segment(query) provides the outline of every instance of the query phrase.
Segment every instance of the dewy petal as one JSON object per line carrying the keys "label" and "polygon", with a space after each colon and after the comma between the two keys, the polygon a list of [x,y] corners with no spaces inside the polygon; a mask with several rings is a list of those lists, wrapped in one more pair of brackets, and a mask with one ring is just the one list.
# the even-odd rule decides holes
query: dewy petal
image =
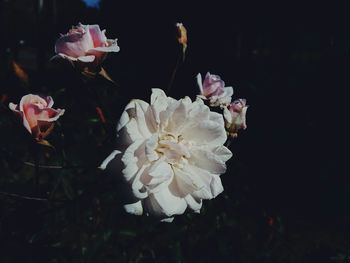
{"label": "dewy petal", "polygon": [[141,215],[143,214],[143,210],[142,203],[139,199],[139,201],[131,204],[128,204],[124,205],[124,209],[127,211],[125,212],[136,215]]}

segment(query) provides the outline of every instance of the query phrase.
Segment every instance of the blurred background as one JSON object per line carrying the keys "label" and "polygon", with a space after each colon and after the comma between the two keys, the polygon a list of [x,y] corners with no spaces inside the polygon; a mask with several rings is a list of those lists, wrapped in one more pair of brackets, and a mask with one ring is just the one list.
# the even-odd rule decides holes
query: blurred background
{"label": "blurred background", "polygon": [[[181,1],[161,2],[54,0],[1,0],[0,19],[0,148],[0,262],[211,262],[215,260],[225,262],[350,262],[350,183],[348,165],[346,92],[350,86],[350,18],[345,7],[333,5],[292,5],[245,4],[233,1],[190,4]],[[95,169],[111,151],[115,143],[115,127],[122,110],[130,99],[137,98],[148,100],[152,87],[167,88],[180,51],[175,25],[181,21],[188,31],[188,45],[185,62],[180,65],[169,95],[178,99],[188,94],[193,99],[198,92],[195,75],[208,73],[220,75],[228,86],[234,86],[234,98],[246,98],[248,103],[247,128],[230,146],[234,156],[228,163],[228,171],[221,177],[225,191],[215,199],[204,202],[202,214],[187,214],[176,217],[172,224],[159,223],[150,218],[126,215],[121,206],[117,179]],[[86,82],[77,74],[69,63],[50,59],[54,55],[54,44],[60,33],[64,33],[79,22],[86,24],[99,24],[109,38],[117,38],[121,51],[108,56],[104,66],[116,85],[100,77]],[[55,107],[67,109],[48,138],[54,148],[42,146],[38,157],[33,156],[33,140],[8,108],[8,102],[18,103],[21,97],[29,93],[51,95],[55,101]],[[37,169],[29,164],[34,162],[36,157],[43,164],[64,167],[55,169]],[[95,107],[101,108],[107,121],[103,121]]]}

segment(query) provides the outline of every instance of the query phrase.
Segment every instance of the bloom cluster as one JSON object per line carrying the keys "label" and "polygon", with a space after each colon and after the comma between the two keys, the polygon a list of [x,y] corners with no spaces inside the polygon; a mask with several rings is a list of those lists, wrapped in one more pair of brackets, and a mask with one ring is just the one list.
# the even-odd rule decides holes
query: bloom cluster
{"label": "bloom cluster", "polygon": [[204,100],[208,101],[210,106],[223,108],[224,112],[223,113],[225,121],[225,126],[227,130],[228,135],[233,138],[238,136],[238,130],[247,128],[246,121],[246,114],[248,107],[245,99],[237,99],[231,103],[233,92],[233,87],[225,87],[225,83],[219,76],[211,74],[208,72],[205,77],[204,81],[202,83],[202,78],[200,74],[197,75],[197,81],[200,91],[200,95],[197,96]]}
{"label": "bloom cluster", "polygon": [[[117,160],[119,169],[116,176],[122,176],[127,184],[128,191],[133,201],[126,202],[124,206],[127,212],[137,215],[147,214],[155,216],[167,221],[171,221],[175,215],[183,214],[187,209],[199,213],[202,206],[202,201],[214,198],[224,190],[220,177],[226,170],[226,163],[232,156],[232,152],[224,145],[228,140],[237,137],[238,131],[246,128],[246,113],[247,109],[246,100],[238,99],[232,102],[233,87],[225,87],[225,83],[219,76],[207,73],[204,79],[198,73],[197,78],[200,93],[194,101],[187,97],[178,100],[167,96],[162,89],[152,89],[150,102],[134,99],[125,107],[117,126],[118,145],[116,150],[104,160],[100,167],[103,170],[115,163],[111,160]],[[84,25],[80,23],[56,41],[55,47],[56,57],[67,59],[83,73],[95,74],[102,71],[102,64],[108,53],[120,51],[116,40],[106,39],[105,30],[101,31],[99,25]],[[39,142],[43,141],[53,129],[54,122],[65,113],[65,109],[53,109],[53,99],[49,96],[42,96],[29,94],[22,97],[19,104],[10,103],[9,108],[21,117],[24,126],[33,136]],[[181,22],[177,26],[179,35],[178,42],[182,45],[183,59],[187,48],[187,31]],[[213,109],[221,109],[221,113]]]}

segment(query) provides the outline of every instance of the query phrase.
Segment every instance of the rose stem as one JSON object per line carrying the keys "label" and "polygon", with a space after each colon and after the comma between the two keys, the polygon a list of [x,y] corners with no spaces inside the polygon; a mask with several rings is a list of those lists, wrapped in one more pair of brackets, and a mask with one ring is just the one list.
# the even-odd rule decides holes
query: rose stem
{"label": "rose stem", "polygon": [[181,61],[184,62],[184,53],[182,52],[180,53],[179,53],[176,63],[175,67],[173,71],[167,88],[166,93],[169,93],[174,81],[177,71]]}

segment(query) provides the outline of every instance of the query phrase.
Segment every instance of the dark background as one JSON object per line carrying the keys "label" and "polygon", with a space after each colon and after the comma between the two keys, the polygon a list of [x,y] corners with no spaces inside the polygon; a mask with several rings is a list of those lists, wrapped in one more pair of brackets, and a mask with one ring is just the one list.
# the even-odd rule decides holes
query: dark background
{"label": "dark background", "polygon": [[[0,125],[1,160],[0,169],[0,262],[210,262],[214,260],[238,262],[350,262],[350,204],[347,135],[346,92],[349,87],[350,45],[349,15],[345,6],[298,5],[245,4],[233,1],[191,4],[179,2],[145,3],[102,0],[99,8],[87,8],[83,2],[69,0],[45,0],[40,12],[37,1],[21,0],[2,0],[1,5],[1,28],[0,94],[2,103]],[[203,75],[207,72],[220,75],[228,86],[234,86],[234,98],[246,98],[250,106],[247,115],[247,128],[230,147],[235,156],[228,162],[228,172],[222,176],[225,192],[215,199],[205,202],[201,215],[187,214],[176,218],[172,224],[157,223],[153,219],[126,215],[120,206],[116,178],[94,170],[113,148],[116,122],[124,106],[132,98],[148,99],[153,87],[166,89],[180,51],[176,38],[175,22],[183,22],[187,29],[189,42],[185,61],[179,68],[169,95],[178,99],[188,94],[193,99],[198,92],[195,77],[199,72]],[[121,51],[108,57],[104,66],[118,86],[100,78],[86,82],[81,80],[68,63],[48,60],[54,55],[54,44],[60,33],[66,33],[70,27],[78,23],[99,24],[102,29],[107,29],[107,38],[117,38]],[[57,163],[77,167],[73,169],[39,170],[40,180],[36,183],[34,169],[22,164],[33,159],[31,138],[7,108],[8,102],[18,102],[21,97],[29,92],[53,95],[56,107],[67,109],[54,133],[48,137],[57,150],[41,149],[41,161],[48,164]],[[29,75],[29,84],[23,83],[15,75],[11,66],[14,59]],[[101,124],[95,111],[96,106],[102,107],[108,120],[106,124]],[[50,201],[25,200],[22,196],[39,197]],[[54,189],[57,199],[47,198]]]}

